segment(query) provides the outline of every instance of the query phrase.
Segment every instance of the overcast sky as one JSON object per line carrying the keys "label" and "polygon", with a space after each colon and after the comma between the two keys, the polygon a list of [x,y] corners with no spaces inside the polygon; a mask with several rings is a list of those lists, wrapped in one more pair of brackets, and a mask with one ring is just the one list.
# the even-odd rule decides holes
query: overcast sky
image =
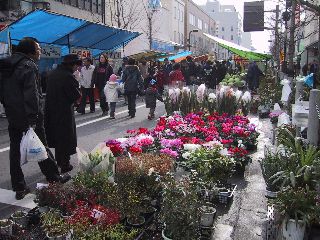
{"label": "overcast sky", "polygon": [[[270,32],[265,30],[264,32],[252,32],[251,34],[253,47],[260,51],[265,52],[263,51],[269,52],[269,44],[271,44],[267,41],[271,38],[270,36]],[[250,2],[255,0],[219,0],[220,4],[225,5],[234,5],[238,12],[243,16],[243,8],[244,2]],[[277,0],[269,0],[265,1],[265,10],[275,9],[275,7]],[[193,0],[196,4],[200,5],[204,5],[208,1],[206,0]]]}

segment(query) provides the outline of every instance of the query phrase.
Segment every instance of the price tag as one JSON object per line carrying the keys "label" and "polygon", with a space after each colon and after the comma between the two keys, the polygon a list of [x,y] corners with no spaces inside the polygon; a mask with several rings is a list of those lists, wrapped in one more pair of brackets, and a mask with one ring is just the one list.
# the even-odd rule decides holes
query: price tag
{"label": "price tag", "polygon": [[93,209],[92,212],[91,217],[92,217],[98,220],[102,217],[106,216],[105,215],[104,213],[96,209]]}

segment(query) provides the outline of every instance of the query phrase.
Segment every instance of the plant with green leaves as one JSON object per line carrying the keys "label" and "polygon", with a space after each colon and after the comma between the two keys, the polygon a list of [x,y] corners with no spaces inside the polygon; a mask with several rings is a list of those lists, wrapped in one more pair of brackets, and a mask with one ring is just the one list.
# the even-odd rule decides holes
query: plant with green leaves
{"label": "plant with green leaves", "polygon": [[41,217],[42,226],[45,232],[51,237],[56,237],[64,235],[69,233],[70,231],[70,227],[61,216],[58,212],[53,211],[49,211],[49,212],[42,214]]}
{"label": "plant with green leaves", "polygon": [[285,189],[278,194],[276,199],[272,200],[272,203],[275,204],[276,208],[285,219],[295,219],[296,221],[301,220],[307,223],[310,223],[319,218],[320,209],[317,203],[317,191],[312,190],[308,187],[303,188],[299,187],[294,189],[290,187]]}
{"label": "plant with green leaves", "polygon": [[102,240],[100,239],[109,240],[133,240],[138,235],[139,231],[136,229],[132,229],[128,232],[123,225],[116,224],[118,225],[111,226],[107,229],[101,229],[100,226],[95,226],[86,231],[83,235],[83,236],[79,237],[79,240]]}
{"label": "plant with green leaves", "polygon": [[279,152],[273,153],[272,154],[271,150],[267,150],[264,157],[261,161],[261,166],[263,175],[267,186],[267,190],[271,191],[276,192],[280,190],[280,183],[273,183],[273,180],[271,179],[270,178],[277,173],[285,168],[286,162]]}
{"label": "plant with green leaves", "polygon": [[203,204],[199,201],[197,193],[197,183],[193,182],[191,179],[186,177],[181,179],[180,181],[176,180],[173,175],[168,174],[165,178],[163,182],[163,197],[162,206],[160,214],[160,219],[165,225],[165,231],[164,229],[165,236],[174,240],[182,239],[187,240],[191,240],[198,239],[200,236],[199,226],[200,222],[200,214],[199,207]]}
{"label": "plant with green leaves", "polygon": [[281,143],[284,147],[284,152],[281,159],[286,159],[287,163],[284,169],[280,171],[273,175],[270,179],[272,179],[274,184],[282,181],[281,188],[289,185],[295,188],[300,186],[301,187],[308,185],[313,188],[315,188],[316,182],[320,179],[316,177],[314,169],[314,164],[320,157],[320,151],[315,147],[311,145],[304,146],[304,145],[300,139],[296,138],[290,130],[284,128],[281,138]]}
{"label": "plant with green leaves", "polygon": [[199,175],[199,177],[203,179],[203,181],[209,184],[214,183],[225,183],[232,176],[235,167],[235,163],[234,159],[228,156],[221,154],[222,147],[217,146],[211,148],[203,147],[198,149],[191,153],[191,154],[185,162],[185,166],[196,171]]}

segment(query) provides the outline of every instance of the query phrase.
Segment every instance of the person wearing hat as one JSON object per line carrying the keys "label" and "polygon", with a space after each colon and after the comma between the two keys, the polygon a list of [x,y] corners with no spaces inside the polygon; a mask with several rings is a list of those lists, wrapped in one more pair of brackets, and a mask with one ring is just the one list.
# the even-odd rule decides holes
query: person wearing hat
{"label": "person wearing hat", "polygon": [[[16,193],[15,198],[19,200],[23,199],[30,191],[25,181],[20,161],[20,145],[23,135],[31,126],[45,147],[47,147],[47,143],[45,134],[44,125],[43,107],[44,99],[42,92],[40,77],[37,63],[40,59],[41,52],[41,48],[38,42],[35,38],[27,37],[21,40],[17,46],[15,53],[8,58],[4,59],[0,63],[0,70],[7,66],[11,74],[5,78],[2,78],[3,82],[3,102],[8,122],[8,129],[10,140],[10,151],[9,155],[10,165],[10,171],[12,190]],[[64,183],[72,178],[67,175],[61,175],[53,156],[49,149],[47,148],[48,158],[38,162],[41,171],[46,178],[48,182],[57,182]]]}
{"label": "person wearing hat", "polygon": [[61,172],[64,173],[71,171],[73,167],[70,163],[70,155],[76,154],[77,141],[76,130],[76,126],[74,114],[74,103],[80,98],[81,94],[78,87],[79,83],[75,78],[73,74],[82,63],[82,61],[77,54],[69,54],[64,57],[62,63],[54,70],[50,74],[48,78],[45,108],[45,128],[49,147],[55,148],[55,157],[59,167],[61,168]]}
{"label": "person wearing hat", "polygon": [[106,98],[106,102],[109,103],[110,107],[110,119],[115,119],[115,112],[116,104],[118,101],[118,90],[120,90],[120,86],[118,82],[118,77],[114,74],[112,74],[107,82],[105,87],[104,89],[104,93]]}
{"label": "person wearing hat", "polygon": [[161,101],[163,101],[163,100],[157,88],[157,81],[154,79],[152,79],[149,83],[149,85],[145,92],[145,98],[146,108],[148,108],[150,109],[148,117],[149,120],[152,120],[155,116],[155,112],[157,99]]}

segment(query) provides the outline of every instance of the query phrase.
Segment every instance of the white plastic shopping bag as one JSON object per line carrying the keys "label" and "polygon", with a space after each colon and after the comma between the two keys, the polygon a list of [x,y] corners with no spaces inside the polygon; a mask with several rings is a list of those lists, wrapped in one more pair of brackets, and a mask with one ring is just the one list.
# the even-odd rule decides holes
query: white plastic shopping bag
{"label": "white plastic shopping bag", "polygon": [[[22,157],[24,153],[26,153],[26,157],[24,159],[20,159],[26,161],[24,162],[33,161],[42,161],[48,158],[48,155],[45,147],[37,135],[32,128],[29,128],[29,129],[25,135],[21,142],[21,146],[20,150],[24,151],[21,155]],[[27,150],[25,152],[24,148],[25,149]]]}

